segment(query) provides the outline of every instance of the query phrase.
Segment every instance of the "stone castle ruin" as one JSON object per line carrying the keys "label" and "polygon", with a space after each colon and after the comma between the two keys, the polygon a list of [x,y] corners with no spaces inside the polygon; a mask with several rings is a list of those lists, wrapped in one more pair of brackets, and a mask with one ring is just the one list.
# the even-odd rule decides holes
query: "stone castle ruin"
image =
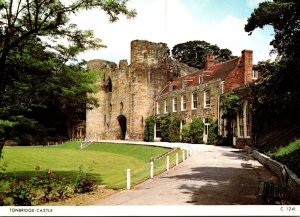
{"label": "stone castle ruin", "polygon": [[174,60],[170,56],[170,51],[166,44],[162,43],[154,43],[140,40],[136,40],[131,42],[131,62],[129,65],[127,60],[121,60],[118,65],[115,63],[103,60],[93,60],[88,63],[88,68],[99,71],[100,77],[96,84],[101,88],[95,95],[99,102],[100,106],[91,110],[87,110],[86,117],[86,140],[90,141],[114,139],[143,140],[145,120],[147,116],[154,114],[155,106],[155,99],[167,82],[171,81],[175,78],[187,75],[198,69],[196,69]]}

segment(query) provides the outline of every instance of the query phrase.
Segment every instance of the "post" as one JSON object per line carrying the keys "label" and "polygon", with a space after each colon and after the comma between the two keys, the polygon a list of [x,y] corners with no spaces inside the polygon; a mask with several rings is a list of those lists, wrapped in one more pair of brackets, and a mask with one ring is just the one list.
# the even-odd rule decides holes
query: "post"
{"label": "post", "polygon": [[192,149],[190,149],[190,156],[192,156]]}
{"label": "post", "polygon": [[185,160],[185,152],[186,151],[182,150],[182,156],[184,162]]}
{"label": "post", "polygon": [[170,158],[171,157],[167,156],[166,168],[168,172],[169,171],[170,163]]}
{"label": "post", "polygon": [[49,142],[48,141],[47,145],[50,146]]}
{"label": "post", "polygon": [[80,148],[81,146],[81,150],[83,148],[83,144],[81,142]]}
{"label": "post", "polygon": [[176,167],[179,163],[179,160],[178,153],[176,153]]}
{"label": "post", "polygon": [[127,169],[127,190],[130,190],[131,186],[131,170],[129,169]]}
{"label": "post", "polygon": [[58,144],[56,141],[55,145],[57,146]]}
{"label": "post", "polygon": [[152,160],[150,163],[150,178],[153,179],[154,175],[154,163]]}

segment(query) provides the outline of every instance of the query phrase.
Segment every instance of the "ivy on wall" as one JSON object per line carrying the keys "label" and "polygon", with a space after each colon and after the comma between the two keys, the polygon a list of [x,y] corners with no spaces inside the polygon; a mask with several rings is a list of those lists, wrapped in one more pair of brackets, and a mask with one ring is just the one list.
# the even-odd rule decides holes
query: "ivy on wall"
{"label": "ivy on wall", "polygon": [[152,115],[152,116],[147,117],[145,121],[144,136],[144,141],[151,142],[155,141],[154,140],[154,128],[156,120],[156,117]]}

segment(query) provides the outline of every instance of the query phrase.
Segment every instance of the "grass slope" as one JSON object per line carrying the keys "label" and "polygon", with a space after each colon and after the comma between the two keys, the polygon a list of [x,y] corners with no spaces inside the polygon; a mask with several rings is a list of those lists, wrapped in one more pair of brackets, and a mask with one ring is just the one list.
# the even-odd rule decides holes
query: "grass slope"
{"label": "grass slope", "polygon": [[[81,150],[79,142],[68,142],[61,146],[53,147],[5,147],[3,151],[3,157],[2,162],[7,162],[7,172],[12,172],[21,177],[28,177],[37,173],[35,169],[36,165],[40,165],[43,171],[50,169],[57,175],[70,178],[74,180],[79,170],[79,166],[83,166],[84,170],[93,174],[97,179],[99,184],[104,184],[111,188],[123,188],[126,183],[126,171],[129,167],[133,173],[133,182],[141,180],[149,174],[149,162],[152,157],[158,156],[168,151],[169,149],[160,147],[156,147],[136,145],[119,144],[99,143],[93,144]],[[89,172],[89,168],[93,169]]]}

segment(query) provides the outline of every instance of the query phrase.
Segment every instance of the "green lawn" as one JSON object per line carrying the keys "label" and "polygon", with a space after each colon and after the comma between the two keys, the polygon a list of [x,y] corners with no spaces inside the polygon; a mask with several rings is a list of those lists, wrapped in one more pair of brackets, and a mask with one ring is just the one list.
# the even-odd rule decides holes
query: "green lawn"
{"label": "green lawn", "polygon": [[[50,169],[57,175],[70,178],[74,180],[79,170],[79,167],[82,166],[86,172],[92,173],[97,179],[99,184],[104,184],[111,188],[121,188],[125,187],[126,181],[126,171],[129,167],[132,171],[132,179],[133,183],[137,183],[146,179],[149,175],[150,159],[165,153],[171,149],[166,148],[147,146],[123,144],[95,143],[81,150],[79,142],[68,142],[63,145],[55,147],[5,147],[3,151],[3,158],[0,162],[7,162],[7,172],[9,173],[13,172],[19,177],[28,177],[37,173],[35,169],[37,165],[41,165],[41,171],[45,172],[45,170]],[[155,174],[164,170],[165,158],[155,162]],[[171,153],[171,165],[175,165],[175,153]],[[89,168],[93,169],[90,172]]]}

